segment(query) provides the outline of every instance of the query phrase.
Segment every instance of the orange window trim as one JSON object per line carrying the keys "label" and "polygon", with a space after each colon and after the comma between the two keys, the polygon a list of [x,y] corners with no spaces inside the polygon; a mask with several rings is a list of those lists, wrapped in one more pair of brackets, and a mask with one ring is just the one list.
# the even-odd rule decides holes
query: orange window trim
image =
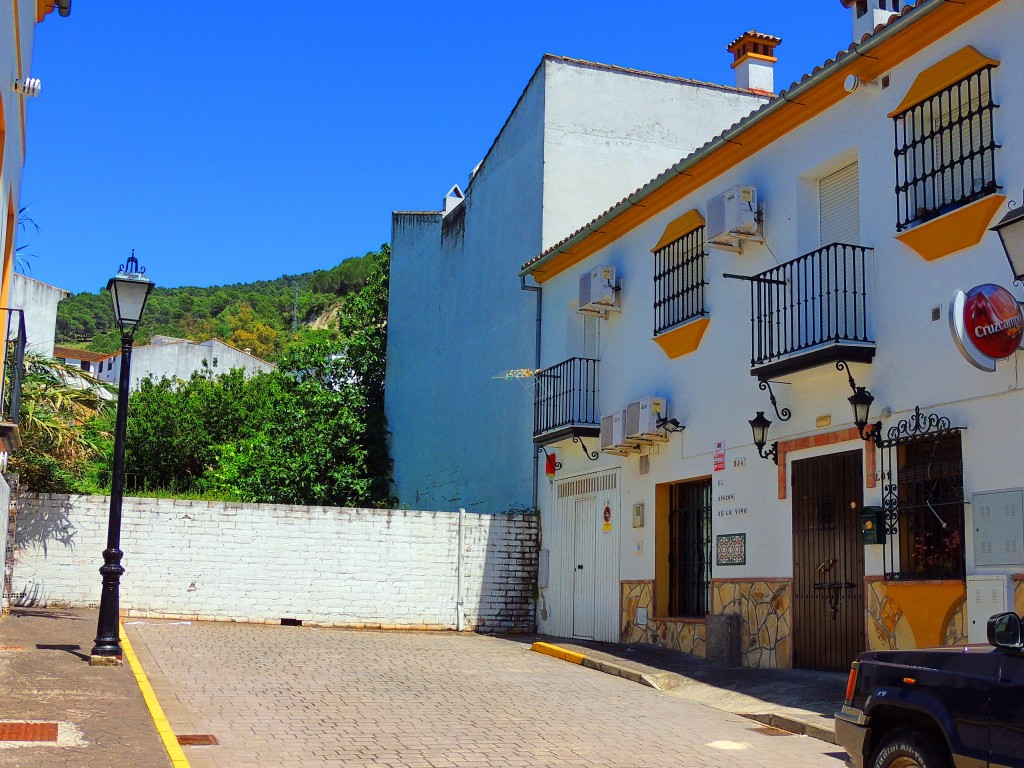
{"label": "orange window trim", "polygon": [[989,66],[998,66],[1000,62],[983,55],[972,46],[967,46],[920,72],[901,102],[888,116],[892,118],[921,103],[952,85]]}

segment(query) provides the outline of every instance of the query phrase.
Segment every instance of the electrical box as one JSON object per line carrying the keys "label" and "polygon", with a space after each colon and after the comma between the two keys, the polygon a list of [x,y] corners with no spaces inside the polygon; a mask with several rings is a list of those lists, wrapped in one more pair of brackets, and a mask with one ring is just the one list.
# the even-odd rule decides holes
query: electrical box
{"label": "electrical box", "polygon": [[633,504],[633,520],[632,524],[633,528],[644,528],[644,502]]}
{"label": "electrical box", "polygon": [[972,519],[974,527],[974,561],[977,566],[989,566],[1024,565],[1024,490],[1016,489],[1007,491],[979,492],[972,495]]}
{"label": "electrical box", "polygon": [[579,312],[602,315],[610,309],[617,309],[619,305],[618,296],[619,292],[616,283],[616,271],[614,267],[608,266],[603,266],[591,270],[582,274],[579,281],[579,293],[578,306]]}
{"label": "electrical box", "polygon": [[987,623],[990,616],[1008,611],[1009,595],[1009,577],[1005,575],[967,575],[967,599],[968,643],[987,643]]}
{"label": "electrical box", "polygon": [[706,208],[706,238],[708,245],[726,250],[740,251],[742,239],[762,240],[760,232],[757,189],[750,186],[737,186],[708,201]]}
{"label": "electrical box", "polygon": [[629,404],[626,409],[626,417],[625,430],[627,439],[643,441],[667,440],[667,436],[659,429],[658,423],[660,419],[667,418],[667,399],[659,397],[647,397]]}
{"label": "electrical box", "polygon": [[866,545],[880,544],[884,543],[885,529],[885,518],[883,508],[878,506],[864,506],[861,511],[861,523],[863,542]]}

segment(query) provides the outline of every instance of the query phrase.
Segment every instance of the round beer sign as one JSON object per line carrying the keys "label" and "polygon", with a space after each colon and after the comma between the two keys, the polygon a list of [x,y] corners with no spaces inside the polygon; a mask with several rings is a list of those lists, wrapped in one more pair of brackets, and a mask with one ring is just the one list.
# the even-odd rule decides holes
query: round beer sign
{"label": "round beer sign", "polygon": [[964,357],[975,366],[985,371],[994,371],[996,361],[1010,357],[1021,343],[1024,324],[1020,306],[1014,296],[1006,288],[993,284],[983,284],[973,288],[966,293],[959,291],[954,295],[950,310],[950,325],[954,340]]}

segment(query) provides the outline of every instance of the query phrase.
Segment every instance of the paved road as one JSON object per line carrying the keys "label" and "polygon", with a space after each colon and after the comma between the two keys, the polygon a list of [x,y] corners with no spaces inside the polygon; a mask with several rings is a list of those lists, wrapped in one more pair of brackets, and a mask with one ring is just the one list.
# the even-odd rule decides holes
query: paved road
{"label": "paved road", "polygon": [[176,734],[214,734],[220,746],[185,748],[193,768],[326,765],[443,768],[560,766],[642,768],[743,765],[752,768],[842,767],[840,748],[806,737],[765,735],[756,731],[757,723],[530,651],[526,644],[470,634],[440,633],[389,633],[218,623],[127,623],[127,629]]}

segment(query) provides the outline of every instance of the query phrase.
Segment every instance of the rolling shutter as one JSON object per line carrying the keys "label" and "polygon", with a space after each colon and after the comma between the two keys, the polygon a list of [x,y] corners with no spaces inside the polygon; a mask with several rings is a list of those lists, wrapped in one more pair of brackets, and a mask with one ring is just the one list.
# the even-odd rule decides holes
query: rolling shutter
{"label": "rolling shutter", "polygon": [[820,245],[824,246],[835,242],[856,245],[860,244],[860,228],[858,166],[855,162],[819,180],[820,222]]}

